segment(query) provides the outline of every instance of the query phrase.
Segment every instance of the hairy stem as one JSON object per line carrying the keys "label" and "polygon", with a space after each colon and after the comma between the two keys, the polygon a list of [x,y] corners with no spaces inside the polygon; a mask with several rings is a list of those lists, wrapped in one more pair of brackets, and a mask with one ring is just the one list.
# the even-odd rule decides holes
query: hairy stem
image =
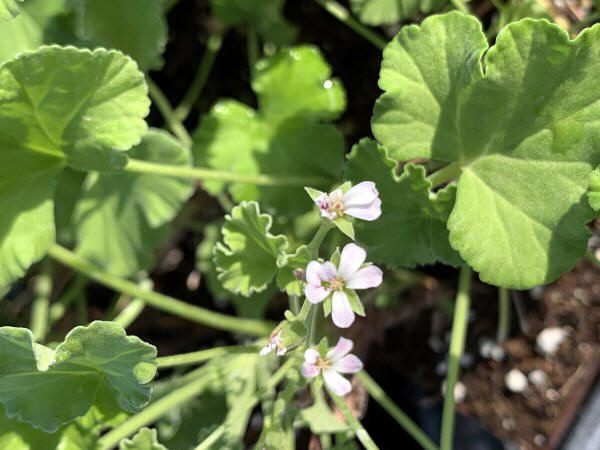
{"label": "hairy stem", "polygon": [[42,261],[41,272],[35,279],[35,285],[34,289],[35,293],[32,310],[30,327],[34,337],[37,342],[43,342],[47,334],[49,321],[49,306],[53,283],[51,271],[52,267],[49,260]]}
{"label": "hairy stem", "polygon": [[508,289],[499,286],[498,291],[498,317],[497,340],[498,343],[501,343],[505,341],[510,333],[510,311],[511,313],[509,294]]}
{"label": "hairy stem", "polygon": [[343,415],[347,424],[351,427],[355,435],[367,450],[378,450],[378,447],[372,439],[365,428],[362,425],[358,419],[354,416],[349,408],[346,404],[343,398],[328,390],[330,396]]}
{"label": "hairy stem", "polygon": [[420,444],[423,449],[428,450],[438,450],[437,446],[419,427],[409,416],[400,409],[386,393],[367,372],[363,370],[355,375],[360,380],[371,397],[390,414],[403,429],[414,438],[416,442]]}
{"label": "hairy stem", "polygon": [[257,345],[238,345],[236,346],[216,347],[189,353],[160,357],[157,358],[157,364],[159,369],[164,368],[169,368],[178,366],[197,364],[204,362],[215,357],[231,354],[250,353],[255,353],[259,352],[261,347]]}
{"label": "hairy stem", "polygon": [[59,299],[50,306],[49,315],[50,324],[52,325],[62,318],[71,305],[78,297],[83,295],[83,292],[88,283],[88,279],[78,274]]}
{"label": "hairy stem", "polygon": [[94,280],[119,292],[128,294],[135,298],[139,298],[143,300],[149,305],[161,310],[175,315],[213,328],[256,336],[267,336],[275,326],[272,322],[234,317],[208,310],[156,292],[144,290],[136,284],[103,271],[87,261],[65,248],[55,244],[48,250],[48,255],[57,261],[85,275]]}
{"label": "hairy stem", "polygon": [[165,95],[155,83],[146,75],[146,81],[151,98],[161,113],[167,125],[185,147],[190,148],[192,144],[192,139],[186,129],[181,122],[175,115],[169,102]]}
{"label": "hairy stem", "polygon": [[197,72],[190,86],[179,105],[174,109],[174,117],[182,123],[187,118],[193,106],[199,97],[207,81],[216,57],[219,52],[222,45],[223,37],[223,33],[219,32],[209,35],[205,50]]}
{"label": "hairy stem", "polygon": [[460,368],[459,361],[463,353],[467,332],[468,316],[470,301],[469,290],[470,286],[471,270],[469,266],[463,265],[460,270],[458,289],[454,311],[454,317],[450,345],[448,373],[446,384],[442,417],[440,450],[451,450],[453,447],[453,439],[455,415],[455,401],[454,394],[455,386],[457,382]]}
{"label": "hairy stem", "polygon": [[432,187],[436,187],[451,181],[460,175],[461,171],[461,167],[459,163],[455,162],[448,165],[428,176],[428,180],[432,183]]}
{"label": "hairy stem", "polygon": [[356,32],[380,50],[383,50],[387,44],[386,40],[368,28],[364,26],[351,16],[348,10],[341,4],[334,0],[314,0],[337,19]]}

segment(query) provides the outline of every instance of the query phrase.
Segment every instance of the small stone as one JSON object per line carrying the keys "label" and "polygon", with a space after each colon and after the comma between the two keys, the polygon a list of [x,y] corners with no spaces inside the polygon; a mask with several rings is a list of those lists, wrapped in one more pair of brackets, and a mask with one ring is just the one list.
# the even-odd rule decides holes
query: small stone
{"label": "small stone", "polygon": [[473,355],[470,353],[464,353],[460,358],[459,362],[461,367],[466,369],[471,367],[473,364],[475,359]]}
{"label": "small stone", "polygon": [[478,343],[479,353],[481,357],[486,359],[490,358],[492,349],[495,345],[494,341],[488,338],[481,338]]}
{"label": "small stone", "polygon": [[534,442],[536,446],[540,447],[544,447],[547,441],[547,439],[545,435],[541,434],[536,434],[534,437]]}
{"label": "small stone", "polygon": [[534,370],[528,374],[528,378],[531,383],[538,387],[544,386],[547,382],[548,378],[547,374],[542,370],[540,369],[536,369]]}
{"label": "small stone", "polygon": [[429,347],[436,353],[440,353],[444,351],[446,347],[442,340],[437,336],[434,335],[429,337],[428,342]]}
{"label": "small stone", "polygon": [[505,356],[505,352],[503,348],[499,345],[495,345],[492,349],[490,356],[495,361],[499,361],[497,362],[504,360]]}
{"label": "small stone", "polygon": [[533,288],[529,291],[529,293],[530,297],[535,300],[539,300],[541,299],[545,289],[543,286],[537,286]]}
{"label": "small stone", "polygon": [[[455,384],[454,393],[454,398],[456,403],[461,403],[466,398],[467,390],[466,386],[460,381],[456,381],[458,382]],[[443,395],[445,395],[446,389],[446,380],[444,380],[441,390]]]}
{"label": "small stone", "polygon": [[548,399],[549,400],[555,402],[559,400],[560,399],[560,395],[559,392],[554,389],[548,389],[545,394]]}
{"label": "small stone", "polygon": [[547,356],[555,354],[559,347],[566,337],[567,333],[562,328],[558,327],[550,327],[542,330],[538,335],[536,339],[537,348],[542,354]]}
{"label": "small stone", "polygon": [[189,291],[195,291],[199,288],[201,277],[200,273],[194,270],[189,273],[187,278],[186,279],[186,286]]}
{"label": "small stone", "polygon": [[446,361],[441,361],[436,365],[435,370],[436,374],[441,377],[445,376],[447,373],[448,366]]}
{"label": "small stone", "polygon": [[502,419],[502,426],[505,430],[510,431],[514,429],[515,428],[515,424],[513,419],[508,417],[506,417]]}
{"label": "small stone", "polygon": [[528,382],[527,378],[519,369],[513,369],[507,373],[504,378],[506,387],[513,393],[522,393],[526,391],[528,386]]}

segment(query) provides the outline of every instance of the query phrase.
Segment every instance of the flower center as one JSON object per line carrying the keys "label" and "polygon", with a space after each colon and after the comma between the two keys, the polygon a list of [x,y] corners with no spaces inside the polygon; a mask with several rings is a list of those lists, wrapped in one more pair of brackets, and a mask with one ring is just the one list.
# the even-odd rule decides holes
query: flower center
{"label": "flower center", "polygon": [[326,370],[331,368],[331,364],[329,360],[319,357],[318,357],[315,365],[316,365],[317,368],[321,370]]}
{"label": "flower center", "polygon": [[336,277],[329,281],[329,288],[335,291],[338,291],[343,289],[345,283],[343,278],[339,276]]}
{"label": "flower center", "polygon": [[329,212],[336,214],[337,217],[342,217],[344,214],[344,204],[342,201],[338,200],[333,202],[332,203],[329,207]]}

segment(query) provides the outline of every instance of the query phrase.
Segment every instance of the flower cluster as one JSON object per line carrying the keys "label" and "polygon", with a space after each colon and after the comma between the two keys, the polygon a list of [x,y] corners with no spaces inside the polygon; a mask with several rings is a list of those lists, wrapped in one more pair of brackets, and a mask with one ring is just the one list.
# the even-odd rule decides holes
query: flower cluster
{"label": "flower cluster", "polygon": [[320,193],[314,200],[320,210],[322,217],[332,220],[348,215],[360,219],[370,221],[376,220],[381,214],[381,201],[378,196],[378,192],[374,183],[370,181],[364,181],[354,186],[345,192],[340,187],[328,194],[322,192],[316,191]]}

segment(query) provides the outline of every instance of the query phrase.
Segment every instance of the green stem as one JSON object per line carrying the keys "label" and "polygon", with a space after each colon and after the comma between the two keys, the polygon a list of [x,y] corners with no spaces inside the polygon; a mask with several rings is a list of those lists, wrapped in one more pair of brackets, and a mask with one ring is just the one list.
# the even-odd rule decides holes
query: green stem
{"label": "green stem", "polygon": [[157,85],[152,81],[150,77],[146,76],[146,81],[150,96],[161,113],[167,125],[179,139],[185,147],[190,148],[192,144],[192,139],[183,124],[177,119],[167,98]]}
{"label": "green stem", "polygon": [[[146,303],[145,301],[139,298],[135,298],[126,305],[112,321],[120,324],[123,328],[127,328],[141,314],[145,307]],[[142,280],[138,283],[141,288],[147,291],[151,291],[153,287],[152,280],[147,278]]]}
{"label": "green stem", "polygon": [[186,385],[173,391],[145,408],[142,412],[130,417],[129,419],[100,438],[98,442],[98,450],[109,450],[113,448],[123,439],[133,434],[140,428],[152,423],[171,409],[180,404],[190,400],[199,394],[207,388],[213,380],[213,374],[202,376]]}
{"label": "green stem", "polygon": [[459,163],[455,162],[448,165],[428,176],[428,180],[432,183],[433,188],[446,183],[454,179],[460,175],[461,171],[461,167]]}
{"label": "green stem", "polygon": [[379,49],[383,50],[388,43],[381,36],[359,23],[357,20],[352,17],[347,9],[335,0],[314,0],[337,19],[356,32]]}
{"label": "green stem", "polygon": [[468,6],[461,0],[450,0],[453,6],[460,11],[466,14],[470,14],[470,11]]}
{"label": "green stem", "polygon": [[79,325],[84,325],[88,323],[88,310],[87,299],[84,297],[78,297],[75,304],[76,308],[76,320]]}
{"label": "green stem", "polygon": [[49,306],[53,283],[51,271],[52,266],[47,259],[42,262],[41,273],[36,277],[34,290],[35,296],[33,303],[31,317],[31,322],[30,327],[34,337],[37,342],[43,342],[47,334],[49,321]]}
{"label": "green stem", "polygon": [[267,175],[260,174],[256,175],[241,174],[228,171],[221,171],[205,168],[171,165],[138,160],[131,157],[123,170],[130,172],[179,177],[183,178],[207,180],[215,180],[227,182],[234,182],[268,186],[303,186],[307,184],[323,184],[326,180],[319,177],[307,177]]}
{"label": "green stem", "polygon": [[290,307],[291,310],[293,314],[297,316],[299,314],[300,310],[300,304],[299,297],[296,295],[291,295],[289,299]]}
{"label": "green stem", "polygon": [[423,449],[428,450],[438,450],[437,446],[419,427],[416,423],[412,421],[410,417],[403,412],[367,372],[363,370],[355,375],[361,382],[371,397],[391,415],[404,430],[414,438],[416,442],[420,444]]}
{"label": "green stem", "polygon": [[307,334],[308,338],[307,343],[308,346],[315,344],[315,339],[317,319],[320,309],[320,304],[312,304],[307,318]]}
{"label": "green stem", "polygon": [[469,290],[470,286],[471,270],[469,266],[463,265],[460,270],[458,289],[456,300],[450,345],[448,373],[446,384],[442,417],[441,436],[441,441],[440,446],[441,450],[451,450],[453,447],[453,440],[455,413],[455,401],[454,396],[455,386],[458,379],[460,365],[459,361],[463,353],[467,331],[469,306],[470,302]]}
{"label": "green stem", "polygon": [[310,254],[311,259],[316,259],[318,256],[318,252],[321,245],[328,232],[332,229],[333,225],[329,220],[322,220],[318,230],[313,238],[307,246]]}
{"label": "green stem", "polygon": [[497,340],[500,343],[504,342],[507,338],[510,332],[510,305],[509,294],[508,289],[499,286],[498,291],[499,296],[498,299],[498,317]]}
{"label": "green stem", "polygon": [[213,328],[250,335],[261,336],[268,335],[275,326],[272,322],[234,317],[208,310],[156,292],[144,290],[136,284],[103,271],[87,261],[65,248],[55,244],[49,249],[48,253],[52,258],[102,284],[120,292],[128,294],[135,298],[140,298],[150,305],[158,309],[175,315]]}
{"label": "green stem", "polygon": [[378,450],[378,447],[358,419],[354,416],[345,402],[343,397],[339,396],[328,390],[330,396],[343,415],[347,424],[351,427],[355,435],[367,450]]}
{"label": "green stem", "polygon": [[88,282],[87,278],[83,276],[77,275],[63,294],[57,301],[50,306],[49,312],[50,324],[52,325],[62,318],[69,307],[82,293]]}
{"label": "green stem", "polygon": [[220,31],[209,36],[207,42],[205,50],[197,72],[194,79],[179,105],[174,109],[174,116],[178,121],[183,122],[188,116],[193,106],[199,97],[205,85],[214,63],[216,57],[222,45],[223,35]]}
{"label": "green stem", "polygon": [[248,353],[258,353],[261,347],[257,345],[241,345],[235,346],[217,347],[189,353],[167,356],[157,358],[157,364],[159,369],[164,368],[169,368],[177,366],[196,364],[206,361],[215,357],[231,354]]}

